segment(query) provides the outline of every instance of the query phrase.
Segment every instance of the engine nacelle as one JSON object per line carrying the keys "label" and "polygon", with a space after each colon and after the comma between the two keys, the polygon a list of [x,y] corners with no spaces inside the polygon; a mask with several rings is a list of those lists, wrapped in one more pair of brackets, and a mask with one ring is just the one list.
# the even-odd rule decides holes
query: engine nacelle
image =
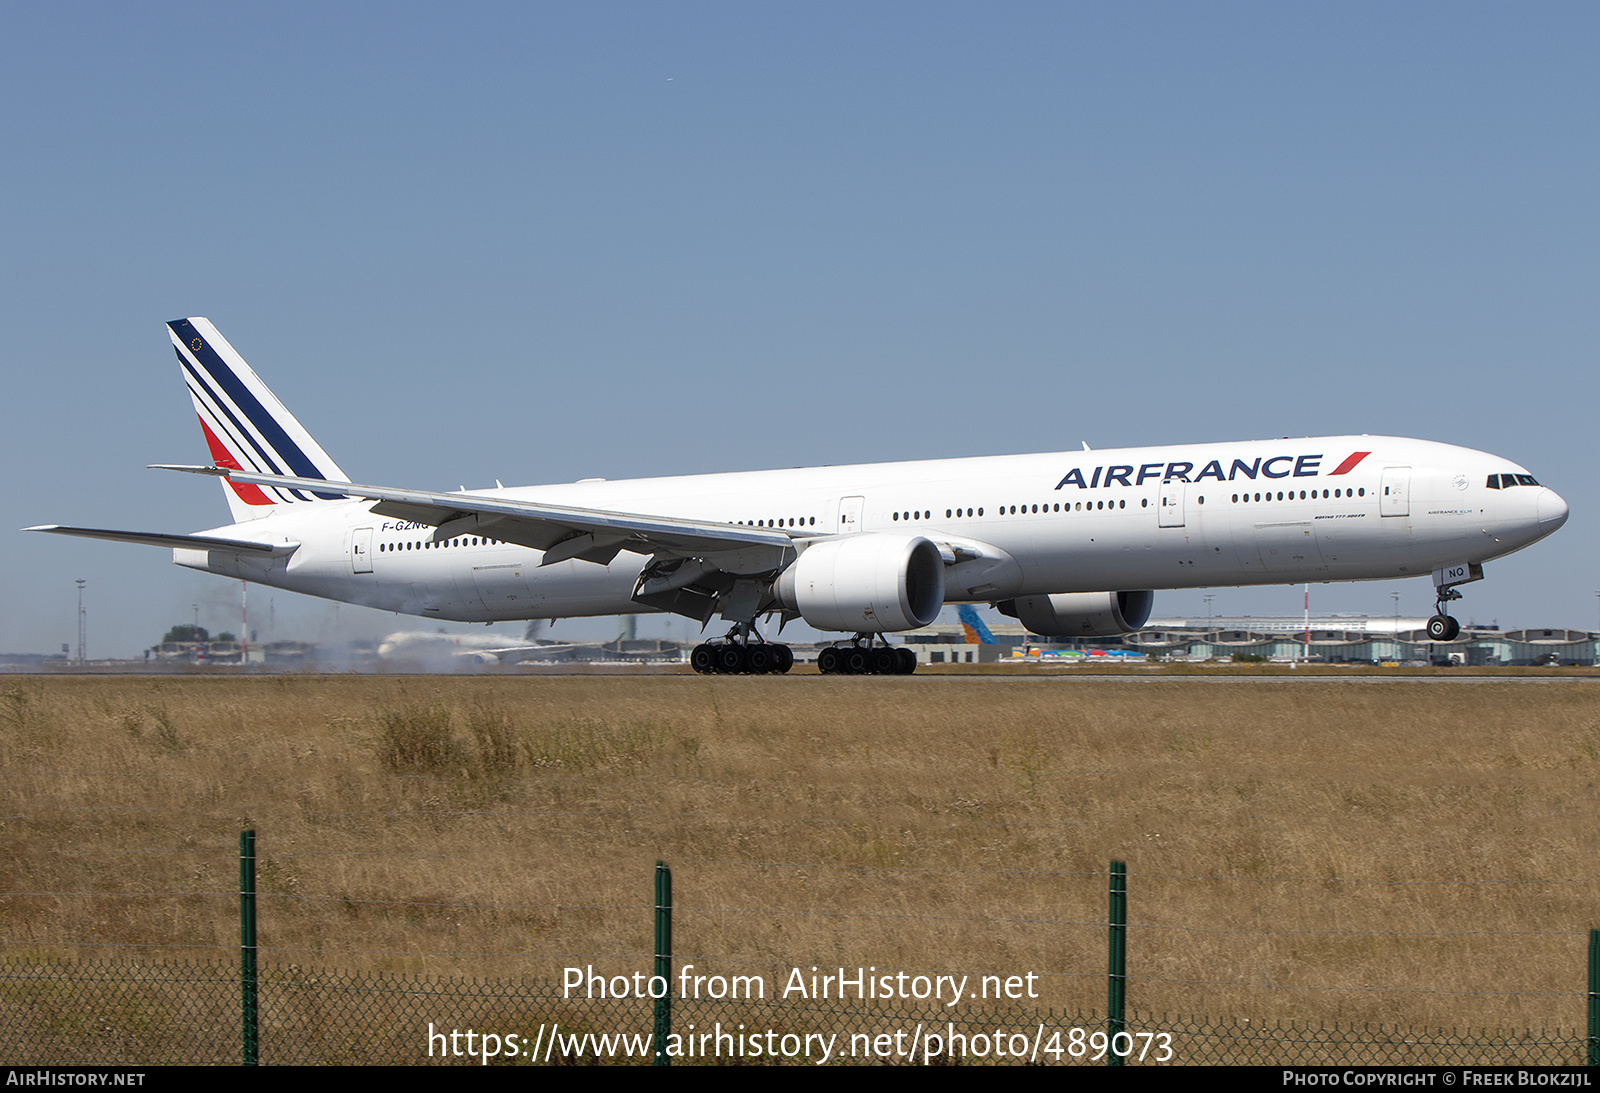
{"label": "engine nacelle", "polygon": [[914,629],[932,624],[943,605],[945,588],[943,561],[938,547],[925,537],[904,534],[872,533],[811,543],[777,579],[774,590],[782,606],[801,615],[807,624],[822,630],[878,633]]}
{"label": "engine nacelle", "polygon": [[1117,592],[1075,593],[1022,597],[997,604],[1001,613],[1018,619],[1030,632],[1043,636],[1109,636],[1136,632],[1145,625],[1153,609],[1154,591],[1122,591]]}

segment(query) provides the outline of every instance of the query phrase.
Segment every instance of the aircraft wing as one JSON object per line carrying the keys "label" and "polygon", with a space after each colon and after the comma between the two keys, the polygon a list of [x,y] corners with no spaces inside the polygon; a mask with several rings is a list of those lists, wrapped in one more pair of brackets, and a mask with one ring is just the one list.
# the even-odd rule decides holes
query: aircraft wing
{"label": "aircraft wing", "polygon": [[567,643],[549,642],[540,644],[516,645],[477,651],[490,654],[499,659],[517,661],[567,653],[585,646],[580,643]]}
{"label": "aircraft wing", "polygon": [[473,533],[544,551],[543,566],[575,558],[606,565],[622,550],[668,559],[703,558],[725,573],[740,575],[770,572],[784,567],[798,553],[792,539],[783,531],[742,525],[572,507],[465,493],[439,493],[218,469],[233,482],[328,492],[331,488],[349,497],[378,501],[371,509],[376,514],[434,526],[436,541]]}
{"label": "aircraft wing", "polygon": [[182,549],[223,550],[249,553],[274,554],[292,553],[301,544],[297,542],[269,543],[201,535],[153,533],[48,525],[39,525],[22,530]]}

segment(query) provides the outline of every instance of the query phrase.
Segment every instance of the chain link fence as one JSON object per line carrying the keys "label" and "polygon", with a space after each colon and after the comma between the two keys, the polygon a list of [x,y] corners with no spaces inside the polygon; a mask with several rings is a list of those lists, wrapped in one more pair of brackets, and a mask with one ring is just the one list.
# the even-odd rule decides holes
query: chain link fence
{"label": "chain link fence", "polygon": [[[1352,1065],[1585,1065],[1588,1040],[1581,1030],[1451,1030],[1385,1025],[1306,1024],[1130,1013],[1114,1044],[1107,1038],[1105,1015],[1000,1007],[979,1009],[870,1002],[674,999],[668,1054],[674,1064],[866,1063],[881,1064],[1104,1064],[1112,1048],[1130,1065],[1189,1064]],[[660,1045],[652,1041],[652,1000],[563,998],[561,986],[537,980],[448,979],[344,972],[265,964],[259,970],[259,1061],[264,1064],[650,1064]],[[236,964],[80,962],[0,958],[0,1056],[17,1065],[114,1064],[234,1064],[242,1060],[240,971]]]}

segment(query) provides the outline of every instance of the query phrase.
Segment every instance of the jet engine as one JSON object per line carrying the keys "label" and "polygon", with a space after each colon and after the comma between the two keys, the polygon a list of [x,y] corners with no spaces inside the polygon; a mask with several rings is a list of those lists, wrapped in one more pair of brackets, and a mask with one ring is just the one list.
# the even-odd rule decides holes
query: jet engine
{"label": "jet engine", "polygon": [[1142,628],[1150,616],[1154,599],[1154,591],[1108,592],[1056,594],[1024,597],[1000,602],[997,606],[1001,613],[1018,619],[1030,632],[1043,636],[1108,636],[1135,632]]}
{"label": "jet engine", "polygon": [[902,534],[874,533],[812,542],[776,580],[773,591],[781,606],[798,613],[810,625],[821,630],[880,633],[913,629],[932,624],[943,604],[945,589],[943,562],[939,549],[926,537]]}

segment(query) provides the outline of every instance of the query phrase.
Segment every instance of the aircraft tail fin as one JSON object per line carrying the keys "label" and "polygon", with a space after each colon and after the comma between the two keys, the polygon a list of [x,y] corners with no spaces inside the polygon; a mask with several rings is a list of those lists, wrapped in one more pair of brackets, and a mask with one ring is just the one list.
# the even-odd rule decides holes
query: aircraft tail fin
{"label": "aircraft tail fin", "polygon": [[[168,322],[168,328],[214,464],[223,468],[348,483],[346,475],[207,319],[194,317]],[[266,516],[284,505],[347,500],[343,494],[234,483],[225,479],[223,486],[235,523]]]}
{"label": "aircraft tail fin", "polygon": [[996,639],[973,607],[969,605],[961,605],[958,609],[958,615],[968,644],[996,644]]}

